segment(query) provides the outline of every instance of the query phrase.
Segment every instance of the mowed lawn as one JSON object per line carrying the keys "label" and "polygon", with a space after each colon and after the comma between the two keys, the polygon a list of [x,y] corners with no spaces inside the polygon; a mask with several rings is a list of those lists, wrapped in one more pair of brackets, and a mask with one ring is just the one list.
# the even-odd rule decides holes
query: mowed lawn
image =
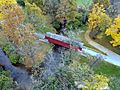
{"label": "mowed lawn", "polygon": [[116,66],[107,62],[103,61],[100,61],[94,68],[95,72],[99,74],[104,74],[108,76],[111,76],[120,77],[120,67],[118,66]]}
{"label": "mowed lawn", "polygon": [[[110,50],[120,55],[120,47],[119,46],[117,47],[113,47],[111,43],[110,42],[112,39],[111,38],[104,35],[103,36],[101,39],[97,39],[97,37],[94,41],[105,47]],[[90,35],[91,39],[92,37],[91,36],[93,35]]]}

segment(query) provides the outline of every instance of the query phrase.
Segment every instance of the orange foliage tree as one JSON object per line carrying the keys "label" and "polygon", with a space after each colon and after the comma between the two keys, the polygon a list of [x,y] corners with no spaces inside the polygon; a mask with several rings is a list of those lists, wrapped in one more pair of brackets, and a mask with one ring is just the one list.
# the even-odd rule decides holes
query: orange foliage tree
{"label": "orange foliage tree", "polygon": [[37,60],[41,57],[39,57],[40,49],[39,43],[36,43],[35,41],[36,39],[33,34],[34,33],[34,29],[32,25],[33,24],[26,24],[24,23],[25,17],[24,13],[21,7],[17,5],[16,1],[14,0],[2,0],[3,4],[2,2],[2,5],[0,1],[0,12],[1,10],[0,14],[1,18],[0,17],[1,23],[0,21],[3,31],[1,32],[5,34],[2,35],[5,36],[7,41],[11,43],[15,48],[18,54],[22,56],[23,56],[23,60],[30,60],[31,63],[35,63],[36,58]]}

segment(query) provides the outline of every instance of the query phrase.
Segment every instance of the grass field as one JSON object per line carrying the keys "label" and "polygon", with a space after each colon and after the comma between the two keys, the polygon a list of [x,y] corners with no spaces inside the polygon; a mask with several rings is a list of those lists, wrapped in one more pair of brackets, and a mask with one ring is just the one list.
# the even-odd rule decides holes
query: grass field
{"label": "grass field", "polygon": [[100,61],[98,66],[97,64],[95,68],[96,69],[94,69],[96,73],[101,74],[101,73],[107,75],[107,76],[111,76],[120,77],[120,67],[113,65],[104,61]]}
{"label": "grass field", "polygon": [[90,48],[90,49],[95,51],[99,53],[101,53],[105,55],[106,55],[106,54],[97,49],[92,46],[85,40],[85,36],[84,36],[87,29],[86,27],[82,27],[81,29],[85,31],[83,32],[82,32],[76,37],[79,37],[82,42],[83,42],[85,46]]}
{"label": "grass field", "polygon": [[[104,74],[108,76],[112,76],[119,77],[120,75],[120,67],[114,65],[104,61],[100,61],[95,65],[94,69],[95,73],[100,74]],[[106,37],[102,37],[105,39],[101,40],[97,40],[97,38],[95,41],[106,47],[111,50],[116,52],[116,53],[120,54],[120,49],[116,48],[113,48],[112,45],[111,45]],[[84,42],[84,45],[98,52],[102,52],[96,49],[92,46],[88,44],[89,43],[85,40],[84,36],[85,32],[83,32],[79,35],[80,39]],[[81,58],[81,63],[87,62],[88,60],[88,58],[84,57]],[[83,28],[84,31],[88,30],[86,29],[88,28]]]}
{"label": "grass field", "polygon": [[[111,42],[110,38],[104,35],[103,36],[101,39],[97,39],[97,37],[94,41],[98,43],[112,51],[120,55],[120,48],[118,47],[113,47],[111,43],[110,45],[110,40]],[[91,36],[93,35],[90,35],[91,39],[92,37]]]}

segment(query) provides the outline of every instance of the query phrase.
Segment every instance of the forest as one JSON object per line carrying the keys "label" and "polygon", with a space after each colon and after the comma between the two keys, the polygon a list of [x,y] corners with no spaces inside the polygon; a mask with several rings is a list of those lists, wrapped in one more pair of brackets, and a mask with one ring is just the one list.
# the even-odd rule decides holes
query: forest
{"label": "forest", "polygon": [[120,90],[120,0],[0,0],[0,90]]}

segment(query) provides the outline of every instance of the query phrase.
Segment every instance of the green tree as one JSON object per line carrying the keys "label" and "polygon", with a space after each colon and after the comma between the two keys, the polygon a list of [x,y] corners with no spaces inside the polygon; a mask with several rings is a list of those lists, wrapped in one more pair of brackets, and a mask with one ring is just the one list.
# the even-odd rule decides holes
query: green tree
{"label": "green tree", "polygon": [[58,8],[56,14],[56,18],[61,19],[64,17],[66,17],[68,19],[74,19],[75,17],[76,12],[77,14],[77,6],[75,1],[65,0],[60,0],[60,5],[59,3]]}
{"label": "green tree", "polygon": [[34,3],[32,4],[28,3],[30,2],[25,2],[26,4],[26,6],[24,10],[25,10],[26,17],[25,22],[28,23],[32,23],[32,24],[34,27],[36,31],[44,33],[47,32],[55,32],[55,30],[50,23],[48,17],[43,14],[43,12],[40,7],[39,7],[35,4]]}
{"label": "green tree", "polygon": [[11,77],[10,76],[9,72],[0,70],[0,90],[14,90],[13,87],[13,81]]}
{"label": "green tree", "polygon": [[58,6],[60,2],[60,0],[43,0],[43,10],[49,17],[51,22],[53,22],[55,20],[56,12],[58,8]]}
{"label": "green tree", "polygon": [[25,3],[27,1],[31,4],[35,3],[35,4],[43,10],[43,5],[45,2],[44,1],[46,0],[25,0]]}
{"label": "green tree", "polygon": [[16,0],[19,5],[23,7],[25,7],[25,0]]}

